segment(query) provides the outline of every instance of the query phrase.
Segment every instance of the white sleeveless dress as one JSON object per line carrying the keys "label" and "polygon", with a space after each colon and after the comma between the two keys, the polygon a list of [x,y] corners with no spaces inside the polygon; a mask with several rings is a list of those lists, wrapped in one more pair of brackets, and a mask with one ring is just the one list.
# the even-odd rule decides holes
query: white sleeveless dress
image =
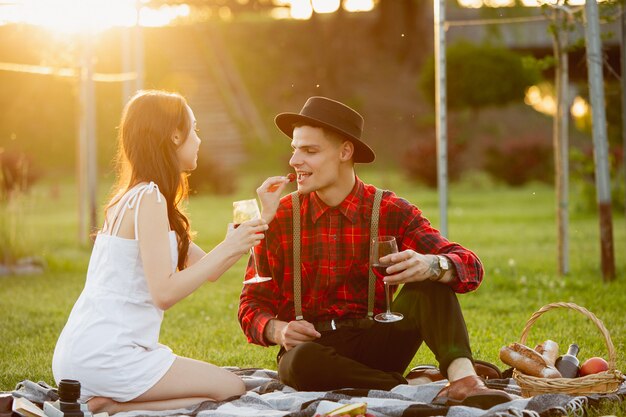
{"label": "white sleeveless dress", "polygon": [[[157,186],[152,182],[148,184],[140,184],[125,194],[117,205],[112,220],[109,235],[104,229],[97,236],[91,256],[84,289],[72,310],[55,348],[52,365],[54,378],[57,383],[62,379],[75,379],[81,383],[81,396],[83,400],[93,396],[108,397],[120,402],[127,402],[141,395],[158,382],[171,366],[176,357],[170,348],[158,343],[163,311],[154,305],[146,281],[137,238],[137,216],[143,194],[157,192],[158,202],[163,201]],[[135,240],[118,237],[119,226],[126,209],[135,207]],[[176,268],[178,253],[176,235],[170,230],[169,235],[173,272]]]}

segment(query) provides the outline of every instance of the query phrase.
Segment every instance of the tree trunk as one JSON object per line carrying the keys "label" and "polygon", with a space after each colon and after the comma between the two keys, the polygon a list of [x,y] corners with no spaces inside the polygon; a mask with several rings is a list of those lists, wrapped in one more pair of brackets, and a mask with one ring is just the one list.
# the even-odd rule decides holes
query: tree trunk
{"label": "tree trunk", "polygon": [[554,24],[556,28],[553,33],[553,39],[554,55],[556,63],[555,77],[556,97],[556,112],[554,116],[553,141],[554,147],[555,176],[557,209],[557,231],[558,275],[564,275],[569,273],[569,233],[568,214],[569,162],[568,148],[569,126],[568,71],[567,38],[567,29],[563,29],[567,23],[568,15],[557,8],[554,12]]}

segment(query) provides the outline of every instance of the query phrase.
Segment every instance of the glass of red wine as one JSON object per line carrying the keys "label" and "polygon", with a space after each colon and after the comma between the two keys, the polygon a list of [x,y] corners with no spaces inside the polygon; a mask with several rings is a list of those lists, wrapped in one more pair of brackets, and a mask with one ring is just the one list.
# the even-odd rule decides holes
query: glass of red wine
{"label": "glass of red wine", "polygon": [[[386,269],[392,265],[391,263],[381,263],[380,258],[390,254],[398,252],[397,244],[394,236],[379,236],[371,239],[370,244],[370,261],[371,267],[376,277],[382,280],[388,275]],[[391,312],[391,305],[393,296],[393,292],[389,284],[385,283],[386,312],[378,314],[374,318],[376,321],[389,323],[398,321],[403,319],[403,315],[399,313]]]}
{"label": "glass of red wine", "polygon": [[[260,218],[260,211],[256,199],[252,199],[248,200],[242,200],[233,202],[233,221],[235,229],[240,224],[246,221]],[[255,246],[250,249],[255,274],[253,277],[243,281],[244,284],[250,284],[263,282],[273,279],[270,277],[265,277],[259,276],[256,262],[255,251]]]}

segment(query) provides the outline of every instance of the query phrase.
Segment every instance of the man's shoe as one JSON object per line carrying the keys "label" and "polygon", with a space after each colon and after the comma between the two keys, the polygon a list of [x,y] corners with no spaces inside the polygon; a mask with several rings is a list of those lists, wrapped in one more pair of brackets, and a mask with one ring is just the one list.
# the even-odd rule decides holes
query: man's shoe
{"label": "man's shoe", "polygon": [[450,383],[443,388],[432,401],[433,404],[450,406],[461,405],[483,409],[488,409],[498,404],[513,400],[508,394],[501,390],[491,389],[486,386],[481,378],[477,376],[468,376]]}
{"label": "man's shoe", "polygon": [[[445,379],[438,368],[433,365],[421,365],[411,369],[404,378],[408,380],[423,377],[428,379],[432,382],[436,382]],[[480,360],[474,360],[474,367],[476,374],[484,379],[501,379],[502,375],[498,367],[488,362]]]}
{"label": "man's shoe", "polygon": [[436,366],[432,365],[421,365],[411,369],[406,376],[407,381],[423,377],[431,381],[432,382],[436,382],[445,379]]}
{"label": "man's shoe", "polygon": [[502,379],[502,374],[499,368],[495,365],[486,361],[480,360],[474,360],[474,367],[476,374],[484,379]]}

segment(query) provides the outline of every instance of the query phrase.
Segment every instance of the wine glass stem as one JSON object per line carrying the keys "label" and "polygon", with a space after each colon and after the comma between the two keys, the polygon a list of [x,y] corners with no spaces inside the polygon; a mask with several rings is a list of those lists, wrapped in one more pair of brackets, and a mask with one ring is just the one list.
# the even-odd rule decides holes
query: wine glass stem
{"label": "wine glass stem", "polygon": [[255,271],[255,276],[258,276],[258,268],[257,266],[255,253],[254,246],[250,248],[250,251],[253,262],[253,264]]}
{"label": "wine glass stem", "polygon": [[389,286],[385,281],[384,285],[385,289],[386,303],[387,313],[389,314],[391,313],[390,304],[390,291]]}

